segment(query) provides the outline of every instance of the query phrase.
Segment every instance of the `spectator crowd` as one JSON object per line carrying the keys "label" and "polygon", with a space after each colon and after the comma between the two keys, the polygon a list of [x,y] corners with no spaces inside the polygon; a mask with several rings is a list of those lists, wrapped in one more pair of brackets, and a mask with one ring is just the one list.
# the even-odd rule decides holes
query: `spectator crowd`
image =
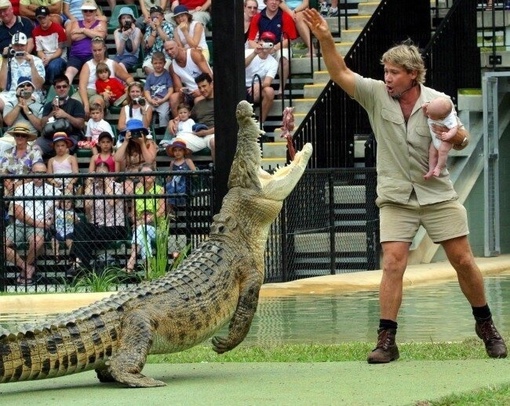
{"label": "spectator crowd", "polygon": [[[215,157],[214,104],[214,83],[206,32],[210,19],[211,0],[128,0],[117,6],[116,0],[108,0],[112,18],[107,18],[94,0],[0,0],[0,109],[2,125],[0,168],[2,175],[53,174],[56,178],[17,180],[14,175],[4,178],[5,194],[12,196],[62,195],[61,200],[45,201],[39,204],[26,200],[2,207],[2,214],[10,227],[5,236],[8,260],[20,268],[19,284],[30,284],[36,271],[36,258],[45,239],[51,239],[54,243],[65,242],[73,258],[72,272],[89,262],[91,253],[80,244],[71,242],[79,236],[118,237],[125,223],[150,216],[152,225],[158,223],[152,215],[172,214],[180,199],[170,199],[165,210],[161,209],[161,202],[149,204],[158,212],[150,214],[139,205],[120,207],[117,202],[89,202],[85,205],[87,225],[73,223],[64,212],[74,210],[73,204],[65,196],[87,191],[106,195],[120,193],[144,194],[160,189],[152,184],[140,188],[137,179],[154,180],[151,176],[139,176],[134,173],[154,170],[158,148],[173,158],[171,170],[194,170],[195,166],[188,155],[209,149],[213,162]],[[275,98],[283,96],[289,72],[290,45],[300,34],[312,56],[315,52],[309,32],[303,22],[302,13],[309,5],[308,1],[244,0],[246,95],[248,100],[260,104],[262,125],[267,118]],[[56,177],[78,173],[77,150],[90,150],[89,173],[114,172],[132,173],[118,185],[115,176],[102,178],[102,184],[89,183],[82,185],[73,177]],[[150,251],[141,246],[139,237],[133,236],[133,252],[126,269],[129,273],[134,269],[138,251],[145,258]],[[180,176],[174,176],[161,190],[182,190],[185,186]],[[122,221],[98,215],[98,211],[112,208],[122,214]],[[29,253],[22,258],[14,249],[20,241],[30,241]],[[135,229],[151,234],[154,230],[146,225]],[[272,84],[278,73],[281,84],[276,90]],[[106,43],[109,32],[115,46],[110,49]],[[158,145],[155,132],[165,135]],[[118,114],[118,121],[112,122],[112,114]],[[58,226],[54,213],[59,213]]]}

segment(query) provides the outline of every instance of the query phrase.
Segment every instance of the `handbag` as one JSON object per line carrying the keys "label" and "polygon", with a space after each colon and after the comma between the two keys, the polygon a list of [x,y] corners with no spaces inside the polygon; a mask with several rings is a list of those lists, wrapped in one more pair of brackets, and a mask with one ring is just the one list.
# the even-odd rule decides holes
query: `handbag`
{"label": "handbag", "polygon": [[47,139],[52,139],[54,134],[57,132],[64,132],[68,135],[72,133],[72,125],[67,119],[63,118],[59,118],[47,123],[43,128],[41,132],[42,136]]}

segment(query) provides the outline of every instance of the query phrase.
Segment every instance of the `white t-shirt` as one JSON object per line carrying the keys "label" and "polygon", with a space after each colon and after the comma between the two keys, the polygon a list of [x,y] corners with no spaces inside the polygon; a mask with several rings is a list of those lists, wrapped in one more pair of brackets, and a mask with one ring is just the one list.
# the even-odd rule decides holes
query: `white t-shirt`
{"label": "white t-shirt", "polygon": [[[24,208],[24,213],[36,221],[40,221],[44,220],[49,216],[54,216],[53,208],[55,201],[51,199],[35,199],[33,200],[15,201],[15,204]],[[30,182],[19,186],[15,190],[14,197],[31,197],[54,196],[60,196],[61,192],[53,186],[46,183],[44,183],[40,186],[36,186],[33,182]],[[24,223],[16,219],[16,225],[23,225]]]}
{"label": "white t-shirt", "polygon": [[110,124],[106,120],[102,119],[97,122],[91,119],[87,123],[87,127],[85,137],[89,138],[90,137],[92,141],[98,141],[99,134],[103,132],[108,132],[113,136],[113,130]]}
{"label": "white t-shirt", "polygon": [[[246,87],[251,87],[254,74],[259,74],[262,82],[266,76],[274,79],[278,70],[278,63],[274,57],[270,55],[265,59],[260,58],[258,54],[252,61],[249,66],[246,67]],[[253,49],[246,49],[245,52],[245,58],[255,51]]]}

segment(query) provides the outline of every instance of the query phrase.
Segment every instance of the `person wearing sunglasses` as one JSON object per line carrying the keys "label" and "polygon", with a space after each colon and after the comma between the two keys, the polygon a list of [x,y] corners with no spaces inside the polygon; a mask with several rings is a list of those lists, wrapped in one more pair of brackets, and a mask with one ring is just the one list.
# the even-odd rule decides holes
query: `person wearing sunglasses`
{"label": "person wearing sunglasses", "polygon": [[[53,134],[57,131],[65,131],[74,142],[74,145],[69,152],[74,153],[77,147],[78,142],[84,138],[85,118],[85,110],[81,102],[69,96],[70,86],[69,79],[64,74],[55,79],[54,84],[56,97],[44,105],[41,123],[43,135],[37,139],[36,144],[42,151],[44,159],[48,159],[56,155],[53,146]],[[70,125],[71,129],[58,128],[55,124],[53,133],[47,130],[47,124],[57,123],[56,122],[60,120],[66,120]]]}
{"label": "person wearing sunglasses", "polygon": [[45,69],[42,60],[38,57],[28,53],[28,38],[23,32],[18,32],[12,36],[11,42],[11,46],[7,47],[2,50],[2,56],[5,58],[0,69],[0,88],[5,90],[0,93],[0,111],[3,111],[5,105],[10,101],[14,102],[16,99],[16,87],[20,77],[30,77],[38,97],[42,98],[41,91],[43,85],[45,81]]}
{"label": "person wearing sunglasses", "polygon": [[245,48],[249,48],[248,38],[248,34],[252,18],[258,13],[258,4],[257,0],[245,0],[244,5],[244,34]]}
{"label": "person wearing sunglasses", "polygon": [[[33,284],[33,278],[36,272],[35,263],[37,258],[43,250],[45,239],[45,234],[51,230],[53,226],[55,199],[42,199],[41,197],[51,197],[60,196],[61,192],[45,181],[45,177],[37,175],[44,175],[48,172],[46,166],[42,161],[33,165],[31,174],[35,176],[16,188],[14,192],[13,208],[11,212],[15,221],[7,226],[5,233],[5,254],[7,261],[14,263],[20,268],[20,274],[16,281],[18,285],[25,286]],[[16,251],[16,245],[24,242],[28,243],[28,251],[23,259]],[[25,198],[16,201],[16,197]],[[34,198],[25,200],[28,196]]]}
{"label": "person wearing sunglasses", "polygon": [[96,72],[97,66],[101,63],[106,64],[111,74],[111,78],[115,78],[119,79],[124,83],[133,83],[134,79],[127,71],[125,67],[112,59],[108,58],[107,47],[102,37],[94,37],[91,42],[91,46],[93,57],[84,64],[79,75],[79,86],[78,93],[73,94],[73,98],[79,99],[82,103],[87,117],[89,116],[91,104],[98,103],[104,108],[106,104],[105,99],[97,93],[96,86],[97,75]]}
{"label": "person wearing sunglasses", "polygon": [[[14,139],[14,146],[4,152],[0,159],[0,173],[4,175],[24,175],[30,173],[34,164],[43,161],[40,150],[32,146],[32,142],[37,138],[37,134],[31,131],[29,127],[26,123],[20,123],[8,129],[7,134]],[[5,195],[12,196],[16,188],[24,182],[13,178],[4,178]]]}
{"label": "person wearing sunglasses", "polygon": [[[4,107],[3,118],[5,125],[12,127],[22,123],[27,124],[31,133],[36,134],[41,130],[42,104],[34,95],[34,86],[29,77],[20,77],[16,89],[16,100],[8,102]],[[15,143],[14,137],[7,133],[0,139],[0,155],[7,149],[12,147]]]}
{"label": "person wearing sunglasses", "polygon": [[107,25],[103,18],[98,15],[98,8],[96,3],[92,0],[84,0],[81,8],[83,16],[81,20],[71,21],[69,31],[71,34],[71,43],[69,52],[67,68],[65,74],[71,83],[81,69],[83,65],[93,57],[92,48],[92,39],[98,37],[104,40],[107,35]]}

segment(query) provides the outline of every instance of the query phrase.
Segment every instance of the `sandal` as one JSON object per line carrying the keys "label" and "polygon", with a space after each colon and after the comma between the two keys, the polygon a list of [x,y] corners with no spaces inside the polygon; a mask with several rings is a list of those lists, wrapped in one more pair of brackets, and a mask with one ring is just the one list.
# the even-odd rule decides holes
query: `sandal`
{"label": "sandal", "polygon": [[77,262],[73,262],[70,267],[66,270],[66,276],[73,277],[77,276],[80,271],[82,270],[81,265],[81,263]]}
{"label": "sandal", "polygon": [[16,281],[17,284],[21,286],[26,286],[33,285],[34,283],[32,279],[31,278],[27,278],[27,279],[21,276],[19,276]]}
{"label": "sandal", "polygon": [[133,268],[127,267],[125,267],[122,269],[125,273],[130,274],[131,274],[135,272],[135,269]]}

